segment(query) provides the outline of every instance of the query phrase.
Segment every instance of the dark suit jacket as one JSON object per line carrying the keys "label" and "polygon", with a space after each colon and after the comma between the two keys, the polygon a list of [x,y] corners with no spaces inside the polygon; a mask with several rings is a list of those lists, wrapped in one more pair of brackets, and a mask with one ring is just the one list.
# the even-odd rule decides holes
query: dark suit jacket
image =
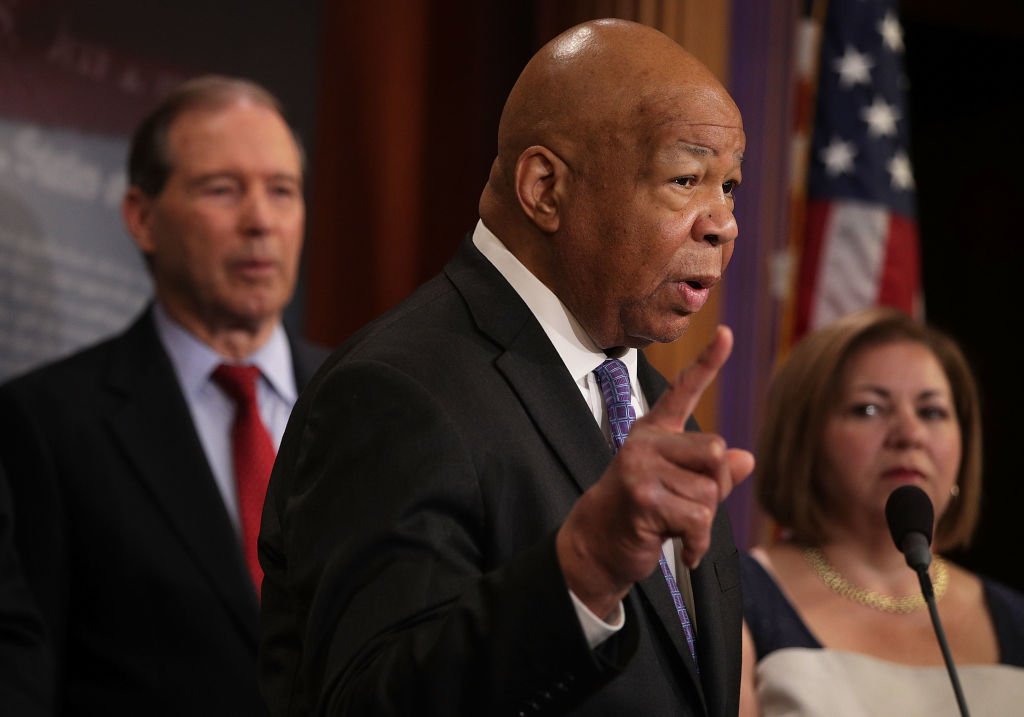
{"label": "dark suit jacket", "polygon": [[[263,589],[261,667],[264,693],[273,714],[392,715],[731,715],[738,710],[741,608],[737,554],[724,510],[716,518],[712,548],[693,575],[701,673],[697,677],[667,588],[659,570],[636,586],[625,601],[626,627],[594,652],[588,649],[557,562],[553,535],[580,494],[597,480],[611,459],[610,447],[563,363],[530,311],[490,263],[467,241],[445,271],[395,310],[369,326],[326,362],[293,411],[267,495],[260,546],[266,576]],[[656,400],[666,382],[643,360],[639,373],[645,395]]]}
{"label": "dark suit jacket", "polygon": [[[58,709],[65,714],[200,715],[257,715],[265,711],[257,686],[258,604],[236,535],[216,485],[172,367],[147,310],[124,334],[15,380],[0,388],[0,458],[7,470],[14,498],[18,547],[26,573],[53,636],[58,668]],[[312,375],[323,353],[293,341],[293,362],[299,387]]]}
{"label": "dark suit jacket", "polygon": [[6,476],[0,465],[0,712],[23,717],[52,714],[53,690],[53,663],[42,620],[30,590],[24,579],[14,546],[11,502]]}

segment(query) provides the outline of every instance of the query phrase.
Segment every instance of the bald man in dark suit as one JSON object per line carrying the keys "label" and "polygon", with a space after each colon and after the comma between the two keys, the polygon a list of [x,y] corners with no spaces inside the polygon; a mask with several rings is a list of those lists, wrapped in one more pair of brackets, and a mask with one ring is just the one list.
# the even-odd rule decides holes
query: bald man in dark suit
{"label": "bald man in dark suit", "polygon": [[528,64],[508,98],[499,127],[498,154],[480,202],[481,220],[443,272],[396,309],[368,327],[330,358],[295,408],[271,482],[259,546],[265,572],[261,679],[274,715],[730,715],[738,710],[741,608],[737,554],[721,499],[753,469],[752,455],[693,429],[692,408],[731,350],[731,332],[721,327],[696,364],[670,384],[649,365],[637,349],[681,336],[728,264],[737,232],[732,209],[745,140],[738,109],[719,82],[690,54],[652,28],[621,21],[597,21],[574,28],[549,43]]}

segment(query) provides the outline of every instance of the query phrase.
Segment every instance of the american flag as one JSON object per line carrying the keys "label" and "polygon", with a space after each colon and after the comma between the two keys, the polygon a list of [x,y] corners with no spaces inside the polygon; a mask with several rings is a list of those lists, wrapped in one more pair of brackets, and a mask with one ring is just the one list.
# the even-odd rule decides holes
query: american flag
{"label": "american flag", "polygon": [[[820,42],[815,118],[809,148],[805,134],[802,141],[806,151],[806,205],[795,217],[798,235],[795,248],[799,260],[786,343],[853,310],[876,304],[895,306],[919,317],[923,313],[913,174],[908,154],[908,126],[903,68],[903,35],[894,0],[829,0]],[[815,32],[804,32],[804,40],[817,38]],[[797,126],[796,148],[801,146],[800,130]]]}

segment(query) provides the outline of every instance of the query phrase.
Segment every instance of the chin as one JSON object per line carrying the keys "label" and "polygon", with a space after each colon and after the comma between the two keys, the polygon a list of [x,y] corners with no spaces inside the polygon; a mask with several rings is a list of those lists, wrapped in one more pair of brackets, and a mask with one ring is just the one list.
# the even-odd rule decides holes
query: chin
{"label": "chin", "polygon": [[670,343],[675,341],[682,337],[687,331],[690,325],[690,316],[688,315],[677,320],[658,327],[653,327],[648,333],[645,346],[654,343]]}
{"label": "chin", "polygon": [[282,314],[284,306],[280,302],[260,300],[261,301],[246,301],[240,302],[228,309],[229,314],[233,317],[239,328],[244,328],[248,330],[257,330],[271,323],[276,322]]}

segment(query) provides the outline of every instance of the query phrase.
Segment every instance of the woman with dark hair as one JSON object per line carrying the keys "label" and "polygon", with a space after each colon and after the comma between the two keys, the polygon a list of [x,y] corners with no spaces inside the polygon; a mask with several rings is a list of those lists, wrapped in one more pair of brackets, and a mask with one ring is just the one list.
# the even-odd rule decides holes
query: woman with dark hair
{"label": "woman with dark hair", "polygon": [[968,544],[978,518],[981,495],[981,433],[979,401],[974,379],[962,352],[950,338],[893,309],[875,308],[851,314],[804,338],[777,371],[770,388],[759,443],[755,488],[760,505],[777,526],[778,538],[751,551],[742,561],[745,623],[741,715],[955,715],[958,707],[916,575],[893,544],[885,518],[885,505],[892,491],[903,485],[917,485],[929,496],[936,513],[931,571],[939,613],[972,714],[1020,714],[1024,701],[1024,595],[944,560],[939,553]]}

